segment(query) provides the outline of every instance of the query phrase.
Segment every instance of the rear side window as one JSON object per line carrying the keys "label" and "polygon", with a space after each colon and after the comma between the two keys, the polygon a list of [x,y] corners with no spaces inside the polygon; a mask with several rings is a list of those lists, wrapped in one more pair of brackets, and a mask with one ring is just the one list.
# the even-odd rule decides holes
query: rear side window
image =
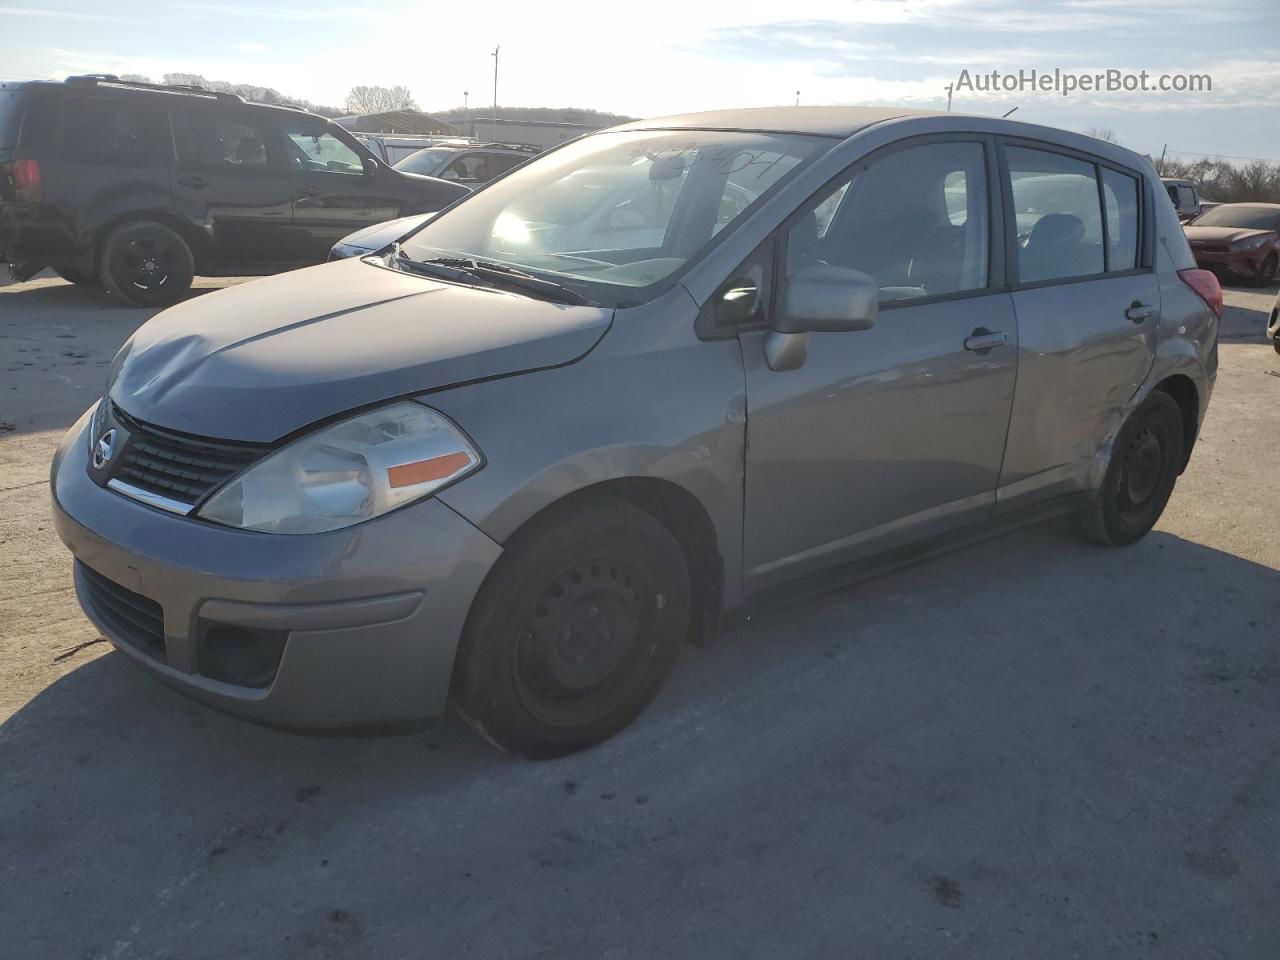
{"label": "rear side window", "polygon": [[267,135],[263,125],[250,117],[206,111],[187,110],[174,113],[174,136],[178,157],[184,166],[227,172],[250,172],[268,167]]}
{"label": "rear side window", "polygon": [[823,263],[857,269],[878,281],[881,302],[902,301],[983,289],[988,284],[989,222],[985,152],[982,144],[970,142],[938,142],[893,151],[858,167],[854,175],[821,192],[793,222],[786,235],[786,275]]}
{"label": "rear side window", "polygon": [[102,165],[140,166],[159,161],[163,153],[163,137],[164,117],[158,110],[145,108],[141,102],[133,100],[80,97],[66,97],[63,105],[62,152],[65,159],[84,163]]}
{"label": "rear side window", "polygon": [[1138,181],[1133,177],[1110,169],[1102,168],[1107,234],[1107,271],[1121,271],[1133,269],[1137,265],[1140,210],[1139,204]]}
{"label": "rear side window", "polygon": [[1094,164],[1050,152],[1010,146],[1007,153],[1018,239],[1017,246],[1018,274],[1021,282],[1035,282],[1099,274],[1104,271],[1102,216]]}

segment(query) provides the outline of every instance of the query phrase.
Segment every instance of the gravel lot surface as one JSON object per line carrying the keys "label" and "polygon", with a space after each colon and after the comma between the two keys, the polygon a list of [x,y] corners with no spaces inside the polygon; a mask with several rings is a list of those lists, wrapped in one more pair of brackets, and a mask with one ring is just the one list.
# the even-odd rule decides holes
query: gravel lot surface
{"label": "gravel lot surface", "polygon": [[149,315],[52,278],[0,287],[0,956],[17,958],[412,957],[678,958],[886,957],[1280,958],[1280,415],[1280,359],[1261,335],[1275,291],[1229,290],[1219,383],[1198,448],[1158,529],[1133,549],[1106,551],[1081,544],[1055,525],[1032,528],[752,620],[709,650],[688,649],[665,692],[632,730],[593,752],[550,764],[528,764],[501,757],[450,719],[430,733],[386,739],[304,738],[229,719],[164,688],[102,643],[73,600],[70,560],[49,522],[48,463],[59,435],[93,401],[117,345]]}

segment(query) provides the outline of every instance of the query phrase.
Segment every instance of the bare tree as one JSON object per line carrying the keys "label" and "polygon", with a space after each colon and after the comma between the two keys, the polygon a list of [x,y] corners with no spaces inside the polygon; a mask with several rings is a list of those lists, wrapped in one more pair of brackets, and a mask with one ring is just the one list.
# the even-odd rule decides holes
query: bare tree
{"label": "bare tree", "polygon": [[1112,129],[1103,127],[1089,127],[1084,131],[1085,135],[1108,142],[1119,144],[1117,137]]}
{"label": "bare tree", "polygon": [[401,110],[419,110],[418,106],[407,87],[403,86],[388,87],[374,86],[358,86],[351,89],[345,101],[345,107],[349,114],[366,115]]}
{"label": "bare tree", "polygon": [[151,82],[151,78],[146,75],[125,73],[119,76],[122,81],[149,83]]}

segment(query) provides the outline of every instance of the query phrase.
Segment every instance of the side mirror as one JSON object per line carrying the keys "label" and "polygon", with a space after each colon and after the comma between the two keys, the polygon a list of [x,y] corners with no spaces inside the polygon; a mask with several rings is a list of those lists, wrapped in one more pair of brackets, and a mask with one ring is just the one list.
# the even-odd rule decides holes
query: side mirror
{"label": "side mirror", "polygon": [[856,270],[823,264],[817,264],[803,268],[785,280],[772,329],[779,333],[830,332],[860,331],[872,328],[878,317],[879,286],[871,276]]}
{"label": "side mirror", "polygon": [[362,161],[362,168],[364,176],[372,177],[376,175],[378,168],[378,163],[373,157],[364,157]]}

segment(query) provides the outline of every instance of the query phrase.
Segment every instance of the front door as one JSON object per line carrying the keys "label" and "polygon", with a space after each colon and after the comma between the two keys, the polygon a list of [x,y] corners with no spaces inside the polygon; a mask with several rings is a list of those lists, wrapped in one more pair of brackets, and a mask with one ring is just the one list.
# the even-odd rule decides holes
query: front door
{"label": "front door", "polygon": [[383,168],[366,170],[363,156],[322,121],[303,116],[282,121],[283,143],[287,156],[294,193],[293,226],[300,259],[317,263],[326,260],[332,245],[354,231],[401,216],[405,204],[400,191],[390,188],[394,173]]}
{"label": "front door", "polygon": [[266,120],[266,112],[200,104],[172,110],[177,162],[174,174],[174,197],[178,212],[207,236],[218,271],[262,272],[276,267],[297,264],[288,249],[293,189]]}
{"label": "front door", "polygon": [[1160,305],[1159,283],[1150,265],[1152,236],[1142,228],[1147,201],[1141,175],[1092,159],[1033,144],[1007,144],[1004,188],[1012,203],[1017,234],[1010,268],[1022,353],[999,500],[1003,509],[1089,489],[1101,449],[1151,369]]}
{"label": "front door", "polygon": [[806,359],[795,369],[770,369],[764,348],[767,330],[741,334],[747,393],[746,515],[744,553],[744,587],[753,591],[987,516],[994,504],[1015,381],[1017,333],[1010,294],[995,290],[992,249],[1001,204],[993,202],[994,160],[990,141],[947,137],[891,148],[863,161],[804,208],[781,229],[782,277],[819,261],[858,269],[877,279],[882,291],[878,324],[863,332],[810,334]]}

